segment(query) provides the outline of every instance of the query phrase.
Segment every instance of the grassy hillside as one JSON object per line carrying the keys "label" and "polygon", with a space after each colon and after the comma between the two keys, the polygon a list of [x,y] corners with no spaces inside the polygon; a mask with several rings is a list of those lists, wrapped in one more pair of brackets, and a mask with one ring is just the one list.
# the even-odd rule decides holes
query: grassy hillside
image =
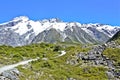
{"label": "grassy hillside", "polygon": [[[27,80],[25,79],[32,80],[65,80],[69,79],[86,80],[107,80],[107,76],[105,72],[106,70],[107,69],[101,66],[100,67],[96,66],[86,66],[80,67],[84,62],[78,58],[77,63],[78,64],[72,65],[66,62],[69,60],[74,60],[75,58],[74,54],[75,55],[80,52],[86,52],[91,49],[89,48],[84,48],[79,45],[74,44],[68,45],[63,43],[58,45],[54,44],[40,43],[42,44],[33,44],[28,46],[18,47],[3,46],[0,46],[0,62],[1,66],[9,64],[17,63],[17,62],[30,59],[33,58],[39,57],[40,59],[37,61],[31,62],[31,63],[24,66],[19,66],[18,68],[21,73],[19,77],[20,79],[21,80]],[[66,55],[65,55],[61,57],[56,58],[56,56],[58,56],[62,50],[66,51]]]}
{"label": "grassy hillside", "polygon": [[116,66],[120,66],[120,49],[118,48],[108,48],[102,53],[105,55],[110,59],[114,61],[114,65]]}

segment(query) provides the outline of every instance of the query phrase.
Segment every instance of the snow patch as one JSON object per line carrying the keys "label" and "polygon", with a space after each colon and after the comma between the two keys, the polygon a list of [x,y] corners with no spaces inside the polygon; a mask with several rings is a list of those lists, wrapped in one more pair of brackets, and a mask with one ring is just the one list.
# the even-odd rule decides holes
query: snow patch
{"label": "snow patch", "polygon": [[16,29],[16,31],[15,32],[20,34],[18,35],[23,35],[24,34],[28,31],[29,31],[28,27],[27,27],[26,23],[19,23],[19,24],[13,27],[12,28],[12,29]]}
{"label": "snow patch", "polygon": [[35,35],[37,35],[41,32],[45,30],[46,28],[42,26],[42,25],[39,21],[35,22],[34,21],[30,21],[30,25],[31,25],[35,33]]}
{"label": "snow patch", "polygon": [[61,51],[61,54],[57,57],[60,57],[66,54],[66,52],[65,51]]}
{"label": "snow patch", "polygon": [[66,23],[50,23],[52,24],[52,28],[57,29],[55,30],[59,29],[60,31],[64,31],[66,26]]}
{"label": "snow patch", "polygon": [[29,18],[25,16],[19,16],[21,17],[17,17],[13,19],[13,21],[17,21],[22,20],[24,22],[29,20]]}

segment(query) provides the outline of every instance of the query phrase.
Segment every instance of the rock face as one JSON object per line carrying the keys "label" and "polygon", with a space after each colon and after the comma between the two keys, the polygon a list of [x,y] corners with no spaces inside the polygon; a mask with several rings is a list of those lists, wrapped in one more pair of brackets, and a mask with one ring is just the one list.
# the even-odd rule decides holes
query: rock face
{"label": "rock face", "polygon": [[91,38],[92,37],[85,32],[85,31],[80,28],[75,26],[74,28],[73,26],[73,31],[69,30],[71,29],[66,29],[64,32],[60,31],[57,30],[53,28],[49,30],[47,30],[39,34],[34,38],[32,42],[34,43],[39,42],[48,42],[52,43],[59,42],[71,42],[86,43],[97,43],[97,41],[95,39]]}
{"label": "rock face", "polygon": [[63,41],[63,37],[62,34],[61,34],[55,29],[51,29],[49,30],[43,31],[43,32],[39,34],[33,39],[32,43],[43,42],[55,43],[56,42],[62,42]]}
{"label": "rock face", "polygon": [[103,46],[99,46],[95,47],[85,55],[80,53],[78,54],[80,55],[79,58],[80,56],[82,60],[88,61],[92,61],[94,65],[102,65],[107,66],[113,68],[114,68],[113,64],[112,63],[108,58],[103,55],[103,52],[106,47],[107,46],[101,45]]}
{"label": "rock face", "polygon": [[19,77],[19,71],[15,68],[4,72],[0,74],[0,80],[19,80],[18,75]]}
{"label": "rock face", "polygon": [[19,46],[27,45],[32,43],[45,42],[55,43],[56,42],[64,42],[81,43],[83,44],[88,43],[96,43],[100,42],[103,43],[107,41],[110,38],[118,31],[120,30],[120,28],[118,26],[114,26],[114,27],[109,25],[95,24],[81,24],[77,22],[64,22],[56,18],[51,19],[47,19],[40,21],[34,21],[29,19],[28,17],[24,16],[19,16],[21,17],[17,17],[10,21],[2,24],[0,24],[0,44],[2,45]]}
{"label": "rock face", "polygon": [[120,31],[119,31],[109,40],[107,41],[109,42],[114,41],[119,39],[120,41]]}

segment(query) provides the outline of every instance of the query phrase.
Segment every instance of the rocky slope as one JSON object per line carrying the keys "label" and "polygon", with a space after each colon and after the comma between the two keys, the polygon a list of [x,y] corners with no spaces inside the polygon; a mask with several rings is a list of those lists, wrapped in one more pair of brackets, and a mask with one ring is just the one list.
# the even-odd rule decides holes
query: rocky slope
{"label": "rocky slope", "polygon": [[120,40],[120,31],[119,31],[109,40],[107,41],[109,42],[119,40]]}
{"label": "rocky slope", "polygon": [[[27,80],[25,79],[32,80],[44,80],[48,79],[53,80],[62,80],[60,79],[69,80],[88,80],[86,79],[93,80],[120,80],[120,59],[119,61],[120,55],[119,56],[120,50],[120,45],[113,41],[108,42],[108,43],[101,45],[79,46],[81,45],[66,46],[66,44],[60,44],[59,46],[55,44],[46,44],[44,43],[26,46],[20,47],[16,47],[14,48],[6,46],[2,46],[0,50],[1,54],[0,56],[4,56],[4,57],[0,58],[0,63],[2,63],[7,60],[5,58],[6,56],[8,61],[12,61],[16,59],[19,60],[29,58],[35,57],[39,57],[42,58],[34,62],[30,63],[26,65],[17,67],[17,69],[13,69],[6,71],[2,72],[0,75],[0,79],[2,80],[6,79],[9,80]],[[64,53],[64,55],[59,53],[61,52],[60,51]],[[9,59],[9,56],[12,56],[12,58],[10,57]],[[119,40],[118,38],[115,40]]]}
{"label": "rocky slope", "polygon": [[24,16],[19,16],[21,17],[17,17],[10,21],[2,24],[0,24],[0,44],[2,45],[19,46],[27,45],[32,43],[45,42],[55,43],[56,42],[65,42],[80,43],[84,44],[85,43],[96,43],[100,42],[103,43],[105,42],[113,36],[120,28],[118,26],[114,26],[98,24],[81,24],[77,22],[64,22],[56,18],[51,19],[47,19],[40,21],[34,21],[29,19],[28,17]]}

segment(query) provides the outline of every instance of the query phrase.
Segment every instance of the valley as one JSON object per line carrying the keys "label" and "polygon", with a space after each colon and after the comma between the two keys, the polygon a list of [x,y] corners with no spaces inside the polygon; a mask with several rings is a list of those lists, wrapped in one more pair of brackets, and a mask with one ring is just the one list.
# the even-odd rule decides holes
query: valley
{"label": "valley", "polygon": [[97,24],[81,24],[77,22],[64,22],[58,19],[57,18],[53,19],[38,21],[29,20],[29,18],[25,17],[21,16],[23,17],[18,17],[8,22],[1,24],[0,25],[0,80],[120,80],[120,59],[120,27],[116,26],[104,25],[96,23]]}

